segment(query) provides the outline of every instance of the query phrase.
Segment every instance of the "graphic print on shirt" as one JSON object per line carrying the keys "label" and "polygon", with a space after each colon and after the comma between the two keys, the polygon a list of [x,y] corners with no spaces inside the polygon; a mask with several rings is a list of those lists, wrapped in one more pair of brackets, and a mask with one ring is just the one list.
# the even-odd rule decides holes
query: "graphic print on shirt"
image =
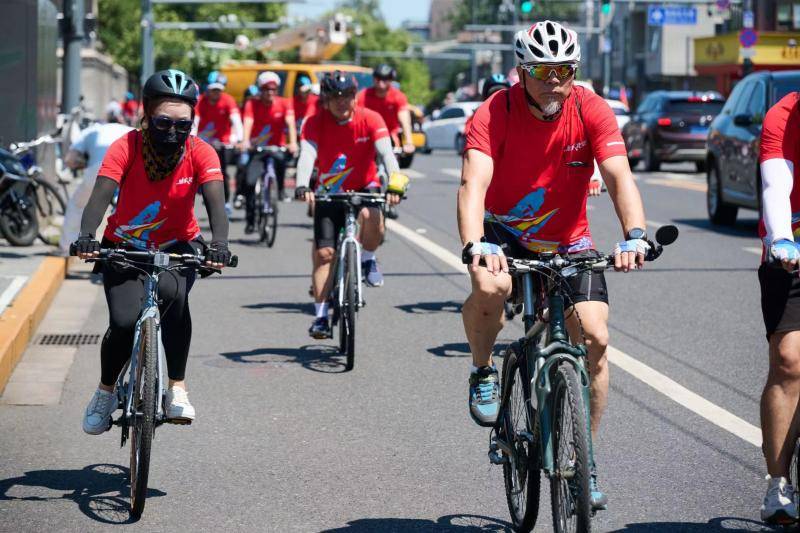
{"label": "graphic print on shirt", "polygon": [[198,136],[205,141],[210,143],[217,138],[217,130],[213,121],[206,124],[203,130],[198,132]]}
{"label": "graphic print on shirt", "polygon": [[269,142],[272,137],[271,125],[265,125],[259,134],[252,139],[252,144],[256,146],[267,146]]}
{"label": "graphic print on shirt", "polygon": [[347,156],[341,153],[334,162],[327,173],[322,173],[320,177],[318,191],[322,191],[330,193],[335,193],[340,191],[342,186],[352,172],[354,167],[347,168]]}
{"label": "graphic print on shirt", "polygon": [[150,233],[151,231],[155,231],[165,223],[167,219],[156,220],[161,208],[161,201],[155,201],[147,206],[134,217],[126,224],[122,224],[116,228],[114,235],[140,249],[147,249]]}
{"label": "graphic print on shirt", "polygon": [[531,251],[540,253],[547,252],[555,252],[560,244],[556,241],[549,241],[536,239],[536,235],[557,212],[557,208],[541,214],[537,213],[544,203],[546,192],[544,188],[538,188],[523,197],[506,215],[496,215],[486,210],[484,219],[488,222],[498,222],[511,232],[522,246]]}

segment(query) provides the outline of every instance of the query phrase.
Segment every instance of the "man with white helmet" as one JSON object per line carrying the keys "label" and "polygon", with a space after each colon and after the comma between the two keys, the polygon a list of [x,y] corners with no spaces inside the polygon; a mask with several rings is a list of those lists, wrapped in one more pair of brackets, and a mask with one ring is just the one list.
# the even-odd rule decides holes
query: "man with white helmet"
{"label": "man with white helmet", "polygon": [[[274,72],[268,71],[260,73],[256,80],[260,91],[260,96],[246,102],[243,113],[244,127],[244,138],[240,149],[245,152],[256,146],[285,146],[293,156],[298,151],[295,117],[291,100],[278,96],[282,79]],[[245,181],[246,219],[245,234],[254,232],[255,210],[255,184]],[[285,161],[277,157],[272,157],[278,184],[279,194],[283,196],[285,169]],[[265,164],[266,160],[260,159],[258,164]],[[288,142],[286,138],[285,132],[288,132]]]}
{"label": "man with white helmet", "polygon": [[[493,426],[499,409],[498,375],[491,356],[495,340],[504,323],[504,301],[510,296],[512,284],[505,255],[523,258],[546,252],[585,256],[597,255],[586,217],[587,186],[593,171],[593,159],[597,159],[621,224],[623,237],[615,249],[615,268],[626,272],[642,267],[647,249],[644,208],[629,166],[624,145],[614,114],[601,97],[573,84],[581,55],[576,33],[555,22],[543,21],[517,33],[513,41],[520,83],[495,93],[477,109],[466,139],[461,184],[458,195],[458,223],[465,254],[473,256],[470,271],[473,291],[463,306],[463,320],[473,359],[469,396],[470,414],[479,425]],[[571,298],[580,317],[588,350],[589,373],[591,377],[591,426],[595,436],[607,402],[608,376],[606,349],[608,342],[608,298],[603,273],[588,273],[571,278]],[[594,509],[606,509],[607,499],[597,485],[596,470],[592,464],[591,499]],[[582,339],[575,313],[569,313],[568,325],[573,339]],[[482,258],[487,267],[478,266]]]}

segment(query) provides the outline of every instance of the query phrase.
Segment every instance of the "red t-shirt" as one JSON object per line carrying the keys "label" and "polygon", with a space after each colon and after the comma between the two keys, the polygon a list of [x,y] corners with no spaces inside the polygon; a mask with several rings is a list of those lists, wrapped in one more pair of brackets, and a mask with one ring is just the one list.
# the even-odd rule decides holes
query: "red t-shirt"
{"label": "red t-shirt", "polygon": [[252,146],[265,146],[270,145],[285,146],[286,142],[285,136],[286,118],[290,117],[294,121],[294,114],[291,101],[279,96],[275,96],[271,105],[267,106],[260,98],[251,99],[245,104],[243,117],[254,119],[250,140]]}
{"label": "red t-shirt", "polygon": [[312,93],[308,95],[307,100],[303,101],[298,95],[294,95],[293,102],[294,111],[296,119],[302,119],[315,113],[318,105],[319,96]]}
{"label": "red t-shirt", "polygon": [[401,127],[398,116],[398,112],[408,108],[408,101],[406,95],[401,91],[394,87],[389,88],[385,98],[379,98],[375,93],[375,87],[370,87],[359,92],[357,96],[357,104],[379,113],[383,119],[390,134],[397,132]]}
{"label": "red t-shirt", "polygon": [[[796,241],[800,235],[800,144],[797,134],[800,129],[800,93],[792,92],[784,97],[767,112],[762,127],[759,159],[761,164],[770,159],[784,159],[792,162],[794,167],[794,179],[790,199],[792,216],[791,227]],[[763,216],[759,223],[759,235],[762,239],[767,236]]]}
{"label": "red t-shirt", "polygon": [[[494,161],[494,172],[485,200],[485,220],[500,223],[512,233],[523,247],[534,252],[573,252],[594,248],[586,213],[587,188],[594,169],[593,158],[600,163],[612,156],[626,156],[626,149],[613,112],[600,96],[576,86],[565,102],[561,116],[553,122],[544,122],[533,117],[528,108],[522,87],[517,83],[509,89],[498,91],[479,107],[467,133],[466,150],[476,149],[492,157]],[[580,99],[582,122],[578,112],[576,98]]]}
{"label": "red t-shirt", "polygon": [[160,181],[151,181],[147,176],[142,155],[141,131],[133,130],[116,141],[109,147],[97,175],[107,177],[121,184],[116,211],[109,217],[104,236],[115,242],[126,242],[140,249],[171,244],[176,241],[190,241],[201,233],[194,213],[195,196],[199,186],[210,181],[223,179],[218,156],[212,147],[197,137],[187,139],[184,155],[171,175]]}
{"label": "red t-shirt", "polygon": [[361,191],[370,187],[380,187],[380,180],[377,175],[375,142],[388,136],[388,130],[379,114],[368,109],[356,107],[352,119],[341,126],[328,110],[321,110],[304,121],[301,138],[317,146],[318,190],[325,186],[329,192],[338,192]]}
{"label": "red t-shirt", "polygon": [[230,144],[231,128],[231,115],[239,115],[239,110],[233,97],[226,93],[222,93],[216,104],[211,104],[205,93],[201,96],[196,107],[196,113],[199,118],[198,131],[198,136],[202,139],[209,143],[215,140],[219,141],[224,144]]}

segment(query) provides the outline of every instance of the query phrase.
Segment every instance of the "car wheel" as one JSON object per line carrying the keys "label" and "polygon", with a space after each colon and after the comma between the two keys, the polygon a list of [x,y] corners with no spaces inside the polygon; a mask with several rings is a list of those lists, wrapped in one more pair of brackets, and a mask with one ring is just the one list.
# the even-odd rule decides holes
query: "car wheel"
{"label": "car wheel", "polygon": [[645,139],[643,146],[643,156],[645,171],[652,172],[659,171],[661,163],[658,159],[655,153],[653,144],[650,139]]}
{"label": "car wheel", "polygon": [[715,163],[709,165],[707,173],[707,209],[710,222],[715,225],[720,225],[731,226],[735,224],[738,210],[737,206],[724,203],[722,197],[722,186],[719,169]]}
{"label": "car wheel", "polygon": [[695,163],[696,169],[698,173],[706,173],[707,171],[708,166],[706,161],[696,161]]}

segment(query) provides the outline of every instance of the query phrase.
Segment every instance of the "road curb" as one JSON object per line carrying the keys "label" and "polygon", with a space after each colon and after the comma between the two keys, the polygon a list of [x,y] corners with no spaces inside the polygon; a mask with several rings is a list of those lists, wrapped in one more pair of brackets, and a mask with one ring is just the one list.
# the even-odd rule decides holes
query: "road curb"
{"label": "road curb", "polygon": [[15,367],[25,350],[29,341],[48,309],[66,275],[68,259],[61,257],[45,257],[42,262],[12,303],[0,316],[0,393],[1,395]]}

